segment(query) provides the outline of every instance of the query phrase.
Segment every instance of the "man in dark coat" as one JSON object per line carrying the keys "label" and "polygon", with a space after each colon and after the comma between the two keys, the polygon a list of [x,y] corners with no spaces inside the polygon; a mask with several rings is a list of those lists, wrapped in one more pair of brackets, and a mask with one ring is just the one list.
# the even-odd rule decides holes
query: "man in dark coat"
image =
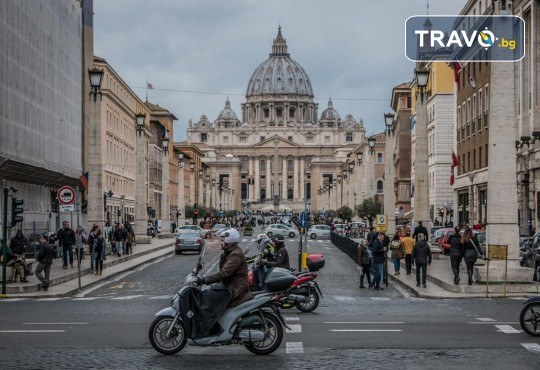
{"label": "man in dark coat", "polygon": [[449,236],[448,242],[450,245],[450,258],[451,266],[454,276],[454,284],[458,285],[460,281],[459,273],[460,271],[460,266],[463,256],[463,247],[460,241],[461,236],[460,235],[460,231],[459,227],[454,227],[454,233]]}
{"label": "man in dark coat", "polygon": [[373,245],[373,243],[376,238],[378,234],[374,229],[373,227],[370,227],[366,238],[368,242],[368,244],[371,248]]}
{"label": "man in dark coat", "polygon": [[211,284],[221,282],[228,288],[231,293],[231,300],[228,307],[235,307],[253,298],[248,285],[248,268],[245,256],[238,244],[240,241],[240,235],[236,229],[228,229],[221,234],[221,240],[223,252],[220,258],[220,271],[216,273],[200,279],[198,283],[205,284]]}
{"label": "man in dark coat", "polygon": [[374,238],[372,245],[373,260],[375,271],[374,278],[372,282],[370,287],[379,290],[384,290],[380,285],[381,280],[383,271],[383,265],[386,251],[384,247],[384,233],[379,233],[376,238]]}
{"label": "man in dark coat", "polygon": [[[39,263],[35,271],[36,276],[42,283],[41,288],[45,291],[47,291],[50,284],[49,275],[50,277],[50,270],[52,265],[53,259],[53,248],[48,242],[48,238],[41,236],[39,240],[40,245],[40,249],[37,258],[36,258]],[[45,272],[45,277],[40,273]]]}
{"label": "man in dark coat", "polygon": [[58,231],[57,236],[58,234],[59,245],[62,249],[63,264],[63,268],[66,269],[68,268],[68,255],[69,257],[69,262],[72,268],[74,267],[73,262],[73,247],[76,243],[76,239],[74,231],[69,227],[70,223],[67,221],[63,221],[63,228]]}
{"label": "man in dark coat", "polygon": [[430,247],[424,239],[424,236],[421,232],[418,236],[418,240],[415,244],[412,254],[413,260],[416,264],[416,276],[417,284],[416,286],[420,287],[420,272],[422,272],[422,284],[424,288],[426,288],[427,266],[431,264],[432,258]]}
{"label": "man in dark coat", "polygon": [[262,264],[271,268],[274,267],[278,267],[288,269],[290,269],[290,265],[288,252],[285,246],[284,239],[283,235],[278,234],[278,235],[273,236],[272,240],[276,249],[274,261],[270,260],[263,260]]}
{"label": "man in dark coat", "polygon": [[427,228],[424,226],[423,225],[422,221],[418,221],[418,225],[415,229],[413,235],[413,239],[415,239],[415,241],[418,241],[418,235],[422,234],[423,236],[424,234],[424,241],[427,241],[429,236]]}

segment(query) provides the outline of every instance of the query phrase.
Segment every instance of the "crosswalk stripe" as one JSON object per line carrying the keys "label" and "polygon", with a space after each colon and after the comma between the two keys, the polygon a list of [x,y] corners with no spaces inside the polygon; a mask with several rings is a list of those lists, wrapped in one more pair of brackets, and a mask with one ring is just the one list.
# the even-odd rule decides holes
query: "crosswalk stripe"
{"label": "crosswalk stripe", "polygon": [[304,353],[303,343],[301,342],[287,342],[286,345],[286,353]]}
{"label": "crosswalk stripe", "polygon": [[496,320],[489,318],[477,318],[475,319],[483,322],[492,322],[496,321]]}
{"label": "crosswalk stripe", "polygon": [[540,353],[540,344],[536,343],[521,343],[522,346],[527,349],[527,351],[536,353]]}
{"label": "crosswalk stripe", "polygon": [[171,295],[163,295],[161,296],[157,296],[149,297],[150,300],[155,300],[166,299],[170,299],[171,297]]}
{"label": "crosswalk stripe", "polygon": [[500,332],[507,334],[518,334],[521,332],[518,330],[509,325],[495,325],[495,326],[498,330]]}
{"label": "crosswalk stripe", "polygon": [[9,298],[5,299],[0,299],[0,302],[12,302],[26,300],[26,298]]}
{"label": "crosswalk stripe", "polygon": [[388,301],[392,299],[385,297],[384,297],[369,297],[373,300],[384,301]]}
{"label": "crosswalk stripe", "polygon": [[65,297],[58,297],[54,298],[45,298],[37,299],[37,301],[55,301],[63,299],[65,299]]}
{"label": "crosswalk stripe", "polygon": [[287,316],[285,318],[286,321],[299,321],[300,319],[299,317]]}
{"label": "crosswalk stripe", "polygon": [[129,296],[116,297],[110,298],[113,300],[128,300],[136,298],[143,297],[143,295],[133,295]]}
{"label": "crosswalk stripe", "polygon": [[302,328],[301,324],[290,324],[288,325],[290,329],[286,329],[286,333],[291,333],[289,334],[296,333],[302,333]]}

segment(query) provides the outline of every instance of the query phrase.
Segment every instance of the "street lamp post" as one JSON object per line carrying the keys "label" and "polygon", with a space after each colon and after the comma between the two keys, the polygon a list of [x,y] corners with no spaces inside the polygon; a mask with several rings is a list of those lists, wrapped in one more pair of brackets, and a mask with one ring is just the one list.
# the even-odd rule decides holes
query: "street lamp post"
{"label": "street lamp post", "polygon": [[178,225],[185,225],[185,187],[184,164],[184,153],[180,152],[178,155],[178,161],[179,159],[178,166],[178,189],[177,202],[179,219],[178,221]]}
{"label": "street lamp post", "polygon": [[171,218],[169,193],[170,185],[170,179],[169,156],[169,144],[170,140],[169,135],[169,130],[165,128],[163,135],[161,139],[162,147],[163,151],[162,164],[162,189],[161,206],[161,210],[162,230],[166,230],[169,231],[170,229]]}
{"label": "street lamp post", "polygon": [[394,188],[394,166],[393,162],[394,140],[394,136],[393,134],[395,113],[386,113],[384,116],[386,138],[385,149],[385,166],[384,189],[384,211],[387,216],[387,229],[389,234],[394,234],[396,226],[395,216],[396,200]]}
{"label": "street lamp post", "polygon": [[418,222],[422,221],[424,226],[430,231],[431,225],[429,210],[428,166],[427,129],[427,101],[424,97],[429,78],[429,70],[421,68],[415,68],[415,76],[420,99],[416,101],[416,123],[414,128],[415,134],[414,163],[414,168],[415,172],[414,179],[414,220]]}

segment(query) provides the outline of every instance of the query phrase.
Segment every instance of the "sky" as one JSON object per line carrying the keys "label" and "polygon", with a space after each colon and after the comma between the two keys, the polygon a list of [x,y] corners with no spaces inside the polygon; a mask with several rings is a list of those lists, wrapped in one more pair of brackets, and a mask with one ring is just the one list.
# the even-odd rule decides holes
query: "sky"
{"label": "sky", "polygon": [[[395,85],[412,80],[414,64],[404,56],[404,22],[409,16],[427,14],[426,0],[203,0],[94,0],[94,54],[105,58],[140,98],[145,100],[146,80],[155,88],[148,91],[148,100],[169,110],[178,117],[174,127],[174,140],[185,140],[188,119],[192,118],[196,122],[204,113],[214,122],[229,96],[233,109],[241,119],[240,103],[244,102],[248,82],[256,67],[267,58],[279,24],[286,39],[290,56],[302,66],[310,78],[320,113],[326,108],[329,96],[342,119],[350,113],[358,120],[363,119],[367,134],[384,131],[383,114],[390,111],[391,90]],[[467,0],[429,0],[429,14],[449,15],[458,14]]]}

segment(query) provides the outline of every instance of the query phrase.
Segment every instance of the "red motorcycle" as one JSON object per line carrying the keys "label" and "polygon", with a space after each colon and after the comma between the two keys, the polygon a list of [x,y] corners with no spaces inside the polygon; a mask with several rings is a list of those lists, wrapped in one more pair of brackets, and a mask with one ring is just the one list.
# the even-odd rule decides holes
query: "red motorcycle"
{"label": "red motorcycle", "polygon": [[[279,279],[281,286],[279,290],[281,295],[280,299],[274,303],[280,307],[286,309],[295,307],[302,312],[312,312],[318,307],[320,298],[322,298],[322,293],[316,281],[317,276],[314,272],[319,270],[325,265],[325,260],[323,254],[313,254],[308,256],[307,260],[308,272],[300,272],[293,274],[297,279],[284,279],[280,276],[285,274],[289,270],[278,268],[274,268],[273,278],[277,280]],[[249,271],[248,278],[250,289],[255,292],[260,290],[254,286],[253,268],[258,262],[260,258],[256,257],[251,259],[253,262]],[[266,278],[265,284],[271,283],[275,285],[275,281],[270,281]],[[283,274],[279,274],[279,270],[283,270]]]}

